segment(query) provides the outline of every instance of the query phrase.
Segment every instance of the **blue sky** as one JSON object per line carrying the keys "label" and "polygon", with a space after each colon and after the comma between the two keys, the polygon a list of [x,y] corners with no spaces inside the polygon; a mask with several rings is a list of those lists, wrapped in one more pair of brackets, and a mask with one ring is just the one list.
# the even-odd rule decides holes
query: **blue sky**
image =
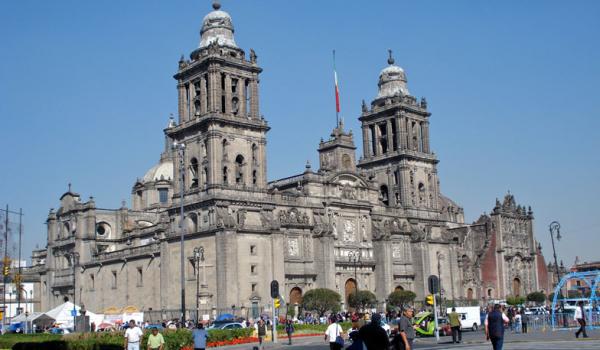
{"label": "blue sky", "polygon": [[[358,118],[362,98],[369,102],[376,94],[379,71],[386,66],[387,48],[393,49],[397,64],[405,69],[411,94],[427,98],[431,112],[431,144],[438,157],[442,192],[464,206],[468,222],[491,210],[496,199],[510,190],[519,203],[532,206],[535,214],[535,230],[547,258],[552,257],[547,225],[553,220],[560,221],[565,239],[557,244],[559,258],[570,264],[578,254],[583,260],[600,260],[600,221],[598,211],[600,160],[598,82],[600,78],[600,1],[311,1],[223,0],[223,9],[233,15],[236,42],[247,51],[253,47],[264,70],[261,80],[261,111],[272,127],[268,137],[268,176],[271,180],[301,172],[307,159],[316,164],[316,149],[320,138],[328,136],[335,124],[331,51],[336,48],[342,111],[347,127],[360,136]],[[37,245],[46,246],[45,220],[49,209],[56,206],[69,181],[85,200],[93,194],[99,207],[112,208],[129,199],[132,184],[157,162],[164,143],[162,133],[170,113],[176,113],[176,85],[173,79],[181,53],[187,55],[198,46],[202,17],[211,10],[210,1],[193,0],[63,1],[1,1],[0,5],[0,148],[2,152],[0,179],[0,203],[25,210],[25,257]]]}

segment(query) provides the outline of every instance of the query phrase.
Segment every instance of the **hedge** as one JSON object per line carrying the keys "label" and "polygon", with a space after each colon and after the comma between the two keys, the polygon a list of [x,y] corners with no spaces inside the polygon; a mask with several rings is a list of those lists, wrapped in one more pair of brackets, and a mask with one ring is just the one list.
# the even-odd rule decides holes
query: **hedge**
{"label": "hedge", "polygon": [[61,335],[43,334],[20,334],[8,333],[0,336],[0,349],[10,349],[14,345],[19,342],[27,342],[36,343],[50,341],[55,340],[59,340],[63,337]]}

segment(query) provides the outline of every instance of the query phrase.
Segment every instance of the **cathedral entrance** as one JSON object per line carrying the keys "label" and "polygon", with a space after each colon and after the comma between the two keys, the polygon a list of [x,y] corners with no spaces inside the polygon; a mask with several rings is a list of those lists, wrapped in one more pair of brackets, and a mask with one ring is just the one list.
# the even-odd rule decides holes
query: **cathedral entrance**
{"label": "cathedral entrance", "polygon": [[473,300],[473,290],[472,288],[468,288],[467,293],[467,300]]}
{"label": "cathedral entrance", "polygon": [[403,287],[399,285],[400,286],[398,286],[393,290],[396,292],[405,290],[404,289]]}
{"label": "cathedral entrance", "polygon": [[357,291],[357,285],[355,280],[351,278],[347,280],[345,284],[345,302],[348,307],[349,296]]}
{"label": "cathedral entrance", "polygon": [[299,287],[295,287],[291,289],[289,297],[289,303],[292,305],[297,304],[301,304],[302,302],[302,291]]}
{"label": "cathedral entrance", "polygon": [[519,278],[514,278],[512,285],[512,289],[514,297],[515,296],[520,296],[521,288],[521,282]]}

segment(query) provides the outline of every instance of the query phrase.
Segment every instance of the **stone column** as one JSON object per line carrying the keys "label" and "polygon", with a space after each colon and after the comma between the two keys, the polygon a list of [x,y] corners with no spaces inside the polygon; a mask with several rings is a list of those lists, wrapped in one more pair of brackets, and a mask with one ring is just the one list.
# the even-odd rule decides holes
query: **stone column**
{"label": "stone column", "polygon": [[251,93],[251,97],[250,102],[251,106],[250,111],[251,111],[250,116],[252,118],[259,118],[259,93],[258,88],[259,86],[258,81],[258,77],[256,74],[253,79],[250,81]]}
{"label": "stone column", "polygon": [[228,308],[232,305],[239,305],[238,301],[239,281],[237,272],[240,267],[237,260],[238,252],[237,241],[235,231],[224,230],[215,234],[216,248],[216,259],[217,289],[217,308],[223,309]]}
{"label": "stone column", "polygon": [[373,241],[373,248],[376,253],[375,256],[377,267],[375,275],[375,286],[377,298],[379,300],[385,300],[389,294],[393,289],[393,261],[390,241],[381,240],[379,241]]}
{"label": "stone column", "polygon": [[200,79],[201,89],[201,100],[202,98],[201,105],[201,113],[203,114],[207,113],[208,109],[208,103],[207,92],[206,83],[207,85],[206,79],[206,75],[202,75]]}
{"label": "stone column", "polygon": [[232,86],[231,77],[229,74],[225,74],[225,84],[224,88],[225,102],[225,113],[228,114],[228,115],[232,113],[232,106],[231,102],[232,98]]}
{"label": "stone column", "polygon": [[185,120],[185,89],[184,84],[179,83],[177,87],[178,91],[178,109],[179,123],[181,123]]}
{"label": "stone column", "polygon": [[429,154],[430,152],[429,132],[429,122],[423,122],[422,126],[423,136],[423,152]]}
{"label": "stone column", "polygon": [[258,162],[259,160],[258,173],[258,187],[265,187],[267,183],[267,167],[266,146],[267,142],[265,137],[265,139],[258,143],[259,151],[259,155]]}
{"label": "stone column", "polygon": [[237,88],[238,96],[238,116],[242,117],[246,116],[246,106],[245,85],[245,79],[244,79],[240,77],[238,80]]}
{"label": "stone column", "polygon": [[422,152],[423,152],[423,147],[422,140],[423,142],[422,133],[422,126],[421,122],[417,122],[416,126],[417,138],[417,151]]}
{"label": "stone column", "polygon": [[409,150],[413,150],[413,132],[412,123],[411,119],[407,118],[406,118],[407,138],[407,147]]}
{"label": "stone column", "polygon": [[378,124],[374,124],[375,138],[375,147],[377,151],[376,152],[377,155],[381,155],[383,154],[381,144],[380,145],[381,137],[380,129]]}
{"label": "stone column", "polygon": [[386,122],[386,133],[387,149],[388,153],[393,151],[393,143],[392,124],[392,120],[390,119],[389,118]]}
{"label": "stone column", "polygon": [[371,156],[371,153],[369,147],[369,129],[367,125],[363,125],[362,128],[363,136],[363,157],[366,158],[367,158]]}
{"label": "stone column", "polygon": [[405,151],[408,147],[408,143],[407,139],[408,137],[407,132],[406,117],[405,117],[401,115],[398,119],[399,125],[399,138],[400,136],[399,147]]}
{"label": "stone column", "polygon": [[402,164],[399,168],[400,177],[399,182],[401,190],[401,202],[404,207],[412,207],[411,189],[410,180],[410,168]]}

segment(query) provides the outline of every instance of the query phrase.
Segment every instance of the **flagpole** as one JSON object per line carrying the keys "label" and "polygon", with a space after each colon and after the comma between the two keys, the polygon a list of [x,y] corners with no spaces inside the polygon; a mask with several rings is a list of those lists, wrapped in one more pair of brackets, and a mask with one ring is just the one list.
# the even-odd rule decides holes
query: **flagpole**
{"label": "flagpole", "polygon": [[336,65],[335,62],[335,48],[333,51],[333,60],[334,78],[335,88],[336,108],[336,129],[339,125],[339,109],[340,111],[339,104],[339,91],[337,79]]}

